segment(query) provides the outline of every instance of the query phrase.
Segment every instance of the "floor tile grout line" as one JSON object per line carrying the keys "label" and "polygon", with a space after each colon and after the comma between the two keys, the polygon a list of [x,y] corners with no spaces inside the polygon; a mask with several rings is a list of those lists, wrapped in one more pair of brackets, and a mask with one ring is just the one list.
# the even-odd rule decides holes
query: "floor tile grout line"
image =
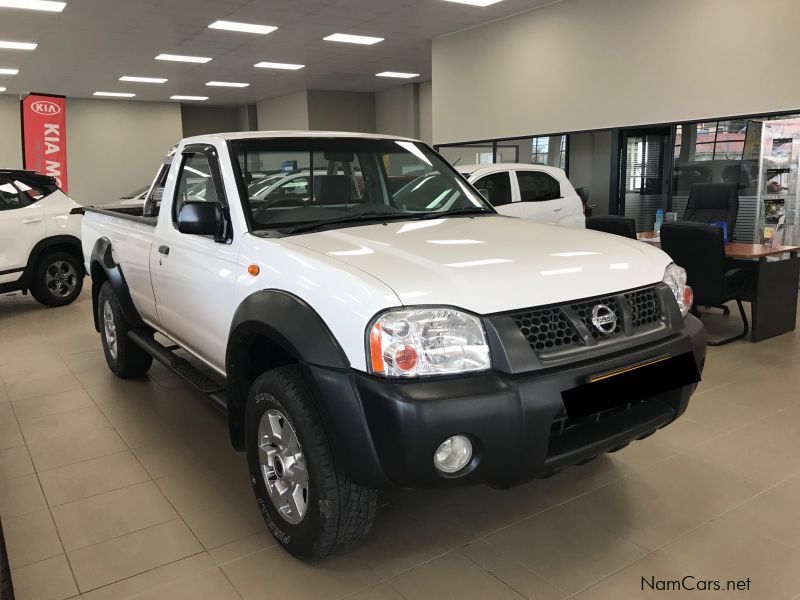
{"label": "floor tile grout line", "polygon": [[[505,586],[512,590],[523,598],[528,598],[522,591],[517,589],[512,585],[501,578],[490,570],[477,562],[460,550],[470,545],[468,544],[458,549],[457,553],[481,570],[500,582]],[[543,576],[517,561],[513,561],[516,565],[547,582],[561,592],[566,594],[567,592]],[[487,540],[480,540],[494,548],[496,547],[488,542]],[[500,551],[502,554],[507,556],[505,552]]]}
{"label": "floor tile grout line", "polygon": [[[73,567],[65,548],[63,539],[57,525],[48,499],[44,491],[39,474],[34,467],[34,474],[40,492],[44,501],[52,525],[58,538],[62,553],[69,568],[75,590],[80,594],[80,590]],[[13,413],[24,439],[24,434],[19,423],[13,403],[11,405],[12,414]],[[30,450],[26,439],[26,448],[30,458]],[[42,561],[36,561],[30,565],[36,564]]]}

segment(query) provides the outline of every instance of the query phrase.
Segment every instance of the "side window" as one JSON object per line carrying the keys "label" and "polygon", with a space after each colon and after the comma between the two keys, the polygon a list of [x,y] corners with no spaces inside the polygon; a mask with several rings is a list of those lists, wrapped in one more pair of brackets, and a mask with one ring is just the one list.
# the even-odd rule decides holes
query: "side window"
{"label": "side window", "polygon": [[4,179],[0,179],[0,211],[7,210],[11,210],[21,208],[30,204],[28,198],[21,193],[9,180]]}
{"label": "side window", "polygon": [[23,196],[26,196],[31,202],[35,202],[51,194],[58,189],[55,183],[46,180],[42,178],[38,180],[25,178],[21,179],[17,178],[13,182],[15,186],[19,189]]}
{"label": "side window", "polygon": [[508,172],[501,172],[488,175],[477,180],[473,185],[480,190],[486,190],[489,202],[494,206],[500,206],[508,204],[512,202],[512,198],[510,186],[510,178]]}
{"label": "side window", "polygon": [[308,177],[295,177],[272,190],[266,197],[270,199],[289,195],[296,195],[307,199],[309,195],[309,181]]}
{"label": "side window", "polygon": [[516,171],[520,190],[521,201],[528,202],[542,201],[556,199],[561,197],[560,186],[558,182],[552,177],[544,172],[536,171]]}
{"label": "side window", "polygon": [[160,167],[154,183],[149,191],[144,203],[143,212],[143,216],[148,217],[154,217],[158,216],[165,186],[166,180],[170,171],[170,164],[165,164]]}
{"label": "side window", "polygon": [[194,154],[189,154],[184,156],[176,188],[175,200],[173,204],[173,220],[177,223],[177,217],[183,205],[188,202],[210,202],[219,203],[223,195],[220,185],[215,176],[216,172],[211,163],[208,156],[204,153],[199,152]]}

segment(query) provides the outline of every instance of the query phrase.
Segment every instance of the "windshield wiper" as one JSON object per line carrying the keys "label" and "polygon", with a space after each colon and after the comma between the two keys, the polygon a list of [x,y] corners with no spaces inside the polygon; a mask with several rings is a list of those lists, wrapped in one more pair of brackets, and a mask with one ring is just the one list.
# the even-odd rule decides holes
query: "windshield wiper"
{"label": "windshield wiper", "polygon": [[352,214],[325,220],[300,224],[295,226],[277,229],[282,233],[292,234],[315,230],[323,226],[362,221],[375,220],[381,220],[389,218],[403,218],[408,219],[414,216],[407,213],[403,213],[380,211],[367,211],[359,213]]}
{"label": "windshield wiper", "polygon": [[418,219],[423,220],[445,218],[456,216],[467,216],[481,214],[497,214],[490,210],[476,207],[477,208],[468,208],[450,211],[436,212],[423,215]]}

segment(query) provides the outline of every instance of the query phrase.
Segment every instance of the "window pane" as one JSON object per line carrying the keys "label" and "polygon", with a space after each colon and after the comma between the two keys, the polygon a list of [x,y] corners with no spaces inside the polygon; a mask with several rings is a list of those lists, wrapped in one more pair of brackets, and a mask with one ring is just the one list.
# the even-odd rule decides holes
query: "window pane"
{"label": "window pane", "polygon": [[8,210],[20,208],[27,205],[29,203],[24,201],[16,187],[7,180],[0,180],[0,210]]}
{"label": "window pane", "polygon": [[516,173],[520,189],[520,199],[524,202],[551,200],[560,196],[560,186],[554,179],[545,173],[534,171],[517,171]]}
{"label": "window pane", "polygon": [[511,199],[510,180],[508,171],[489,175],[482,178],[475,182],[474,186],[480,190],[486,190],[486,195],[490,203],[494,206],[499,206],[511,203]]}
{"label": "window pane", "polygon": [[211,166],[208,157],[204,154],[197,153],[186,157],[181,172],[176,192],[176,198],[173,215],[176,220],[182,206],[188,202],[219,202],[220,195],[218,194],[212,174]]}

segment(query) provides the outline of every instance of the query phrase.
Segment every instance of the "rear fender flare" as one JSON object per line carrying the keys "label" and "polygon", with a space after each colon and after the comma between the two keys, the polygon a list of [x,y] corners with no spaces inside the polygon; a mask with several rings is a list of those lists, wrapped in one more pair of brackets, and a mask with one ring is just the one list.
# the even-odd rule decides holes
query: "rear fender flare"
{"label": "rear fender flare", "polygon": [[[95,328],[99,333],[100,329],[97,307],[99,292],[103,282],[107,280],[111,283],[115,293],[123,315],[130,325],[134,327],[146,327],[132,300],[129,289],[120,265],[113,258],[111,241],[107,238],[101,237],[95,242],[90,259],[90,275],[92,275],[92,291],[93,311]],[[101,272],[105,277],[99,277]]]}

